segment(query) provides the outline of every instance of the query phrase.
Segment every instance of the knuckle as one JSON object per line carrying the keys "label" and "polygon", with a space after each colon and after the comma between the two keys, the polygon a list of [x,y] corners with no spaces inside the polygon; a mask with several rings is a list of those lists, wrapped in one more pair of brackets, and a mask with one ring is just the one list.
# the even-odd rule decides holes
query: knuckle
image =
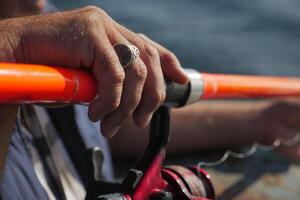
{"label": "knuckle", "polygon": [[140,98],[134,98],[133,101],[132,101],[128,104],[126,106],[122,106],[118,109],[121,109],[118,111],[120,111],[119,113],[123,119],[126,119],[132,116],[134,112],[134,111],[138,105],[139,99]]}
{"label": "knuckle", "polygon": [[176,61],[177,59],[177,58],[174,53],[173,53],[169,51],[167,51],[163,56],[164,59],[171,61]]}
{"label": "knuckle", "polygon": [[115,70],[115,68],[110,71],[112,71],[111,76],[111,80],[113,84],[117,85],[121,85],[123,82],[125,78],[125,73],[123,69],[124,68],[119,68],[118,66]]}
{"label": "knuckle", "polygon": [[157,58],[159,57],[159,53],[157,49],[151,45],[149,44],[145,44],[144,47],[144,51],[146,55],[152,58]]}
{"label": "knuckle", "polygon": [[142,33],[138,33],[136,34],[142,38],[146,38],[148,37],[144,34]]}
{"label": "knuckle", "polygon": [[132,115],[132,111],[130,109],[124,108],[123,108],[120,113],[122,119],[124,119],[124,120],[128,118]]}
{"label": "knuckle", "polygon": [[[109,48],[108,51],[107,49],[105,53],[105,51],[101,53],[103,61],[106,67],[107,66],[116,66],[118,68],[122,68],[118,57],[112,52],[111,51]],[[118,66],[119,65],[121,66]]]}
{"label": "knuckle", "polygon": [[134,74],[137,80],[144,81],[146,79],[147,75],[147,69],[145,65],[140,62],[136,64],[134,68]]}
{"label": "knuckle", "polygon": [[165,90],[159,90],[159,92],[157,92],[156,99],[159,103],[160,104],[161,104],[165,101],[166,95],[166,94]]}
{"label": "knuckle", "polygon": [[170,63],[172,65],[178,65],[179,62],[175,54],[169,51],[165,53],[161,56],[162,61],[164,61]]}
{"label": "knuckle", "polygon": [[120,103],[120,99],[118,98],[116,98],[108,102],[107,106],[111,109],[109,110],[115,110],[119,107]]}
{"label": "knuckle", "polygon": [[88,6],[86,6],[82,8],[83,11],[87,13],[91,13],[89,14],[94,13],[105,14],[105,11],[96,6],[90,5]]}
{"label": "knuckle", "polygon": [[87,29],[89,29],[93,30],[93,28],[98,27],[101,23],[101,22],[105,21],[107,15],[105,11],[95,6],[86,6],[88,7],[84,7],[78,15],[78,16],[85,24]]}
{"label": "knuckle", "polygon": [[153,103],[153,107],[155,107],[155,108],[159,106],[164,102],[166,95],[165,91],[163,90],[158,90],[154,91],[154,92],[152,96]]}

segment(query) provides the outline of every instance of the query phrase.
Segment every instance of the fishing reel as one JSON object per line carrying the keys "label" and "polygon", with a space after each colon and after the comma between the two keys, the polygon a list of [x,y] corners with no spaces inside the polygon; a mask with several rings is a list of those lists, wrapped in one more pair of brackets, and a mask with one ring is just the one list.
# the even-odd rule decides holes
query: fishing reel
{"label": "fishing reel", "polygon": [[176,165],[162,166],[166,152],[166,146],[169,140],[169,125],[170,119],[168,106],[162,106],[155,112],[151,121],[149,142],[145,151],[141,157],[129,171],[121,183],[112,184],[94,180],[90,185],[94,188],[88,192],[86,199],[109,200],[204,200],[215,199],[215,195],[213,186],[210,180],[209,174],[203,169],[195,166],[187,167]]}
{"label": "fishing reel", "polygon": [[[97,181],[91,182],[90,184],[94,191],[89,191],[86,199],[109,200],[202,200],[215,199],[215,195],[213,186],[210,180],[209,174],[203,169],[195,166],[187,167],[177,165],[163,166],[166,153],[166,146],[169,140],[170,112],[170,107],[179,107],[197,101],[203,90],[203,83],[198,72],[194,70],[187,70],[190,77],[190,84],[182,85],[166,81],[166,99],[164,105],[159,108],[153,115],[150,125],[149,140],[147,148],[143,154],[129,171],[123,180],[120,184],[112,184],[110,188],[106,187],[110,184]],[[91,171],[100,171],[94,169],[100,167],[96,165]],[[101,187],[105,194],[99,194]],[[95,159],[90,160],[95,161]]]}

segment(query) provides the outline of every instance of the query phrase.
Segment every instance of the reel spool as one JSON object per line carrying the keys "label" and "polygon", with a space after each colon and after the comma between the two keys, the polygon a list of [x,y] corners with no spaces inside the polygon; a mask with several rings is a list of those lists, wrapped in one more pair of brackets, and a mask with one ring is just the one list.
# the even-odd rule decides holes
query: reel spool
{"label": "reel spool", "polygon": [[204,169],[195,167],[185,167],[178,165],[170,165],[164,167],[161,172],[164,180],[168,182],[170,190],[173,194],[174,199],[191,200],[200,200],[215,199],[215,195],[212,183],[211,184],[210,176]]}

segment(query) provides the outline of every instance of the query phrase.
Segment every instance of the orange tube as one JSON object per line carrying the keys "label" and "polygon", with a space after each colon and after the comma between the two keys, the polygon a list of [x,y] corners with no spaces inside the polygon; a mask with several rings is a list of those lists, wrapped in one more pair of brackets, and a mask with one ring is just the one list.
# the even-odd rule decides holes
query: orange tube
{"label": "orange tube", "polygon": [[[97,89],[95,81],[90,73],[82,70],[68,68],[52,67],[40,65],[5,63],[0,63],[0,103],[47,103],[51,102],[76,103],[87,103],[91,101],[95,98]],[[240,98],[266,98],[280,96],[289,96],[300,97],[300,78],[281,77],[255,76],[235,75],[213,74],[201,73],[201,77],[203,84],[203,92],[200,99]]]}
{"label": "orange tube", "polygon": [[89,73],[85,72],[82,70],[60,68],[58,67],[51,67],[40,65],[19,64],[5,63],[0,63],[0,103],[20,103],[43,102],[49,103],[50,102],[59,102],[82,103],[90,102],[96,96],[96,84]]}
{"label": "orange tube", "polygon": [[280,96],[281,97],[291,96],[296,97],[300,97],[300,78],[283,77],[261,76],[234,75],[214,74],[200,73],[202,78],[204,86],[204,90],[201,99],[209,99],[232,98],[264,98]]}

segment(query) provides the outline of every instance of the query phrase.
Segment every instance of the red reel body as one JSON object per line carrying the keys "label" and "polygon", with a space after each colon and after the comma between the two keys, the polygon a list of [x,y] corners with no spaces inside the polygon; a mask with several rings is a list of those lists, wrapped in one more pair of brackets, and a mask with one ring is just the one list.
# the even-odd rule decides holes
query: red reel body
{"label": "red reel body", "polygon": [[162,178],[168,182],[169,187],[171,187],[175,195],[174,199],[191,200],[202,200],[215,199],[215,195],[212,183],[211,184],[210,176],[204,169],[195,167],[190,167],[190,168],[177,165],[171,165],[173,166],[168,166],[162,169]]}
{"label": "red reel body", "polygon": [[144,153],[135,165],[131,168],[122,182],[119,186],[115,193],[106,195],[99,196],[95,199],[102,200],[206,200],[215,199],[215,195],[213,186],[210,180],[210,177],[204,169],[195,167],[185,167],[177,165],[162,167],[162,164],[165,158],[165,148],[169,138],[169,108],[162,105],[155,113],[151,121],[149,143]]}

